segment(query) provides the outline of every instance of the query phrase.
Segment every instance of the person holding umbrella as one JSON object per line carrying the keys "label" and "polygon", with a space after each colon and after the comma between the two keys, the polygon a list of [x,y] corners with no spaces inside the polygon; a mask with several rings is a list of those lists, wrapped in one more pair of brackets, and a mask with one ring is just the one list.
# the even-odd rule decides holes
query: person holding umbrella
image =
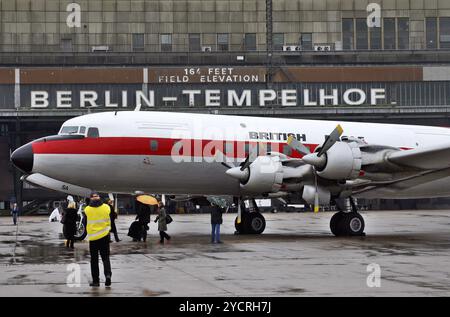
{"label": "person holding umbrella", "polygon": [[222,244],[222,242],[220,238],[220,227],[223,222],[222,214],[223,212],[223,207],[226,203],[226,202],[217,197],[209,197],[207,198],[211,205],[211,226],[212,230],[211,237],[211,243],[216,244]]}
{"label": "person holding umbrella", "polygon": [[141,236],[144,242],[146,242],[147,232],[149,229],[148,223],[149,224],[151,220],[151,208],[150,206],[158,204],[157,200],[153,197],[148,195],[141,195],[136,198],[137,204],[137,214],[136,219],[139,223],[142,232]]}

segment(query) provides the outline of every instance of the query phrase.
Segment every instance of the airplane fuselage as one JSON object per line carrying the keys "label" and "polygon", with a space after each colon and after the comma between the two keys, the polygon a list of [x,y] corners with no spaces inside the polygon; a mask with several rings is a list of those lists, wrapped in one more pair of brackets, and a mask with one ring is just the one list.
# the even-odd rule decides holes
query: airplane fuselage
{"label": "airplane fuselage", "polygon": [[[327,133],[333,130],[337,122],[327,121],[267,118],[156,112],[106,112],[87,115],[71,119],[64,123],[59,135],[53,138],[44,138],[31,143],[33,159],[23,170],[28,173],[39,173],[54,179],[103,192],[126,193],[143,192],[152,193],[207,195],[229,195],[238,196],[242,194],[239,181],[224,174],[227,168],[217,161],[218,154],[223,153],[231,164],[237,165],[245,159],[251,146],[258,144],[268,152],[278,152],[294,158],[301,158],[301,154],[290,150],[286,143],[288,136],[292,135],[313,151],[318,145],[323,143]],[[406,150],[426,146],[450,142],[450,129],[433,127],[366,123],[340,122],[344,130],[343,138],[355,138],[371,144],[377,144]],[[450,196],[450,186],[443,190],[442,179],[438,191],[430,183],[422,197],[431,197],[433,193],[439,192],[439,196]],[[446,178],[446,184],[450,184],[450,178]]]}

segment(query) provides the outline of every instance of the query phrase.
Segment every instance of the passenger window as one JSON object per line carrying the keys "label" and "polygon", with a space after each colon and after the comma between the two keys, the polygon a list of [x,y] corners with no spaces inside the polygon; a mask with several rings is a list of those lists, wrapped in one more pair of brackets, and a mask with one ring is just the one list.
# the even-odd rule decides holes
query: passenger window
{"label": "passenger window", "polygon": [[86,131],[86,127],[80,127],[79,134],[83,134],[84,135]]}
{"label": "passenger window", "polygon": [[158,141],[156,140],[151,140],[150,145],[151,151],[156,152],[158,149]]}
{"label": "passenger window", "polygon": [[99,132],[98,128],[89,128],[88,131],[88,135],[86,135],[90,138],[98,138],[99,136]]}

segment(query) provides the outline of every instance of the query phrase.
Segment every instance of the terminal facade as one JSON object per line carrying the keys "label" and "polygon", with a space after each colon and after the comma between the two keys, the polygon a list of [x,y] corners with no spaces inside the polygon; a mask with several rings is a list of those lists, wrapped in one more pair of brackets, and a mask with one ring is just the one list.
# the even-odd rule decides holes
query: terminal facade
{"label": "terminal facade", "polygon": [[[20,145],[39,137],[57,133],[62,122],[69,118],[91,112],[132,110],[192,112],[337,120],[348,120],[450,126],[450,2],[445,0],[165,0],[81,0],[77,1],[49,0],[0,0],[0,209],[8,209],[10,201],[34,201],[43,196],[40,190],[20,187],[19,175],[9,162],[9,153]],[[410,202],[397,202],[396,206],[415,206]],[[431,202],[421,201],[421,207]]]}

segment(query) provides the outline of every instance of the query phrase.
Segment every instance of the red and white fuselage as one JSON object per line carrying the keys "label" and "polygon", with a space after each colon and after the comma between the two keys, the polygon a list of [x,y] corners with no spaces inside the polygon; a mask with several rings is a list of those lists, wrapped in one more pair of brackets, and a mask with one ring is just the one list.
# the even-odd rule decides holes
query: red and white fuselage
{"label": "red and white fuselage", "polygon": [[[119,193],[133,193],[137,192],[175,194],[212,195],[229,195],[238,196],[242,194],[239,181],[225,174],[226,169],[217,159],[222,153],[237,166],[248,155],[249,147],[255,144],[265,147],[267,151],[283,153],[288,157],[301,158],[301,154],[290,150],[286,143],[287,137],[291,134],[312,150],[324,142],[325,136],[334,129],[338,122],[309,120],[249,117],[163,112],[127,112],[123,111],[89,114],[66,121],[57,137],[42,138],[31,143],[33,159],[26,172],[43,174],[47,177],[97,191]],[[444,128],[418,126],[364,123],[339,122],[344,129],[344,137],[354,137],[367,143],[402,149],[410,149],[450,142],[450,129]],[[440,194],[450,195],[450,185],[445,192]]]}

